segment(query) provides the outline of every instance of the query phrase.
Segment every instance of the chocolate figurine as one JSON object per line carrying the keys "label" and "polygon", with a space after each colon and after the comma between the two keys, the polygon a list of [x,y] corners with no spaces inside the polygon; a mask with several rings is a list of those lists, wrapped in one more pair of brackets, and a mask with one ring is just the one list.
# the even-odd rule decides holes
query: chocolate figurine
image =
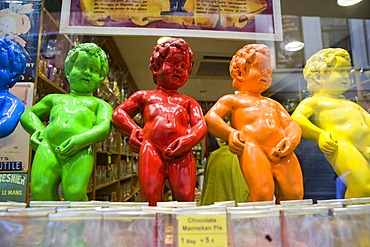
{"label": "chocolate figurine", "polygon": [[13,87],[21,75],[25,73],[26,63],[26,58],[20,46],[16,43],[5,37],[0,37],[0,138],[6,137],[14,131],[25,108],[23,102],[13,94],[9,92],[9,89]]}
{"label": "chocolate figurine", "polygon": [[[157,87],[153,90],[142,90],[134,93],[113,111],[112,122],[117,130],[130,137],[129,144],[132,150],[139,153],[139,179],[141,187],[142,201],[148,201],[153,207],[158,202],[162,201],[162,191],[166,179],[168,179],[174,200],[179,201],[194,201],[196,181],[196,163],[191,149],[205,137],[207,130],[201,108],[197,101],[185,95],[178,93],[178,89],[186,83],[192,68],[193,52],[186,42],[179,38],[174,38],[156,46],[150,60],[150,66],[153,76],[153,80]],[[144,125],[141,129],[132,119],[139,112],[143,113]]]}
{"label": "chocolate figurine", "polygon": [[[58,193],[58,187],[61,181],[62,185],[64,198],[68,201],[88,201],[86,193],[89,181],[94,165],[93,144],[103,140],[109,135],[112,110],[111,106],[106,102],[93,96],[93,92],[99,87],[106,76],[108,71],[108,60],[104,51],[94,43],[84,43],[77,46],[69,52],[65,61],[65,72],[70,85],[70,94],[48,94],[21,116],[21,123],[25,130],[31,134],[30,140],[32,148],[36,151],[31,169],[31,190],[33,200],[52,201],[60,200]],[[45,126],[43,120],[49,123]]]}
{"label": "chocolate figurine", "polygon": [[[273,200],[275,191],[277,204],[283,200],[295,200],[303,198],[303,183],[302,174],[299,162],[293,151],[300,142],[301,130],[298,124],[293,120],[285,109],[277,102],[260,94],[270,87],[272,80],[272,73],[270,49],[266,46],[261,44],[252,44],[245,46],[234,55],[230,64],[230,74],[233,80],[233,87],[237,90],[237,94],[231,94],[221,97],[205,116],[209,132],[213,135],[227,141],[231,152],[237,154],[242,172],[250,190],[250,201],[268,201]],[[223,120],[226,116],[230,121],[230,126]]]}
{"label": "chocolate figurine", "polygon": [[339,48],[328,48],[319,51],[307,60],[303,73],[307,83],[307,90],[314,95],[300,102],[291,117],[302,127],[302,137],[317,142],[320,149],[324,154],[336,173],[343,181],[347,187],[345,198],[364,197],[370,197],[370,114],[359,105],[345,98],[341,95],[348,90],[351,84],[349,74],[351,67],[351,60],[349,54],[346,50]]}

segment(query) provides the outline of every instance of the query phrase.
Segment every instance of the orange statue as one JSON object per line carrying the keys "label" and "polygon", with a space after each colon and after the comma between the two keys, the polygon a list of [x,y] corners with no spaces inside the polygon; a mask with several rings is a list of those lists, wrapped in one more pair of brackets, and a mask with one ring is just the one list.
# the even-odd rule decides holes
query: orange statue
{"label": "orange statue", "polygon": [[[275,190],[277,203],[283,200],[295,200],[303,198],[303,183],[302,174],[299,162],[293,151],[300,142],[301,130],[298,124],[294,122],[286,110],[277,102],[260,94],[271,86],[272,77],[271,56],[269,47],[261,44],[253,44],[245,46],[235,54],[230,64],[230,74],[233,80],[233,86],[238,92],[234,94],[222,96],[206,115],[205,119],[210,133],[228,142],[230,151],[238,155],[240,166],[245,179],[250,189],[250,201],[264,201],[273,200]],[[231,125],[227,124],[222,118],[228,117]]]}
{"label": "orange statue", "polygon": [[305,67],[303,71],[304,76],[307,82],[307,90],[314,95],[305,99],[300,103],[292,115],[292,118],[299,123],[302,129],[302,137],[317,142],[320,149],[337,174],[347,186],[347,190],[345,194],[345,198],[361,197],[370,197],[370,114],[359,105],[340,96],[348,90],[351,84],[349,74],[351,67],[351,60],[349,54],[346,50],[339,48],[330,48],[321,50],[308,59]]}
{"label": "orange statue", "polygon": [[[125,101],[114,110],[112,117],[113,125],[125,135],[130,136],[129,143],[132,150],[139,153],[139,179],[141,187],[142,201],[148,201],[150,206],[155,206],[157,202],[162,201],[162,193],[165,180],[169,180],[173,197],[177,201],[194,201],[196,181],[196,166],[192,148],[206,136],[207,129],[201,108],[197,101],[185,95],[178,93],[178,89],[186,83],[192,68],[193,52],[185,41],[181,39],[171,39],[156,46],[150,60],[150,66],[153,76],[153,80],[157,85],[156,90],[143,90],[135,92]],[[143,128],[139,127],[131,118],[141,111],[145,122]]]}

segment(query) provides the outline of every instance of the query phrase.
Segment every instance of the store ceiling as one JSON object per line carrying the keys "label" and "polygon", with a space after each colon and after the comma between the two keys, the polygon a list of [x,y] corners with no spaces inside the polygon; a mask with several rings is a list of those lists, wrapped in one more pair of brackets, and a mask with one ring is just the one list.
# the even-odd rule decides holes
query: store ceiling
{"label": "store ceiling", "polygon": [[[227,69],[229,60],[225,61],[233,56],[237,50],[246,44],[257,42],[253,40],[229,40],[194,38],[190,38],[186,37],[185,39],[190,45],[194,53],[194,67],[192,75],[185,86],[180,89],[180,92],[186,94],[199,101],[215,101],[225,94],[235,92],[231,85],[231,80],[227,73]],[[113,37],[138,89],[153,89],[155,88],[149,68],[149,60],[158,37],[148,36],[117,36]],[[365,0],[357,5],[347,8],[338,7],[335,0],[281,0],[281,9],[282,15],[316,16],[327,17],[370,19],[370,0]],[[295,77],[301,77],[301,70],[296,69],[273,74],[273,83],[270,90],[266,95],[280,101],[284,101],[292,95],[285,93],[277,95],[275,91],[277,87],[282,91],[289,91],[289,84],[295,81]],[[212,56],[223,57],[225,60],[215,61],[220,63],[208,67],[204,63],[204,56]]]}

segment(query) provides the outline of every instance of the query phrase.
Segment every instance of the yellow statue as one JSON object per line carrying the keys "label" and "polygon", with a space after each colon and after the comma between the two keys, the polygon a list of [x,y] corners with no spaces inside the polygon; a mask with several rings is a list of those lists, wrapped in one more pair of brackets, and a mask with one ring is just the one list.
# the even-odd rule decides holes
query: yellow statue
{"label": "yellow statue", "polygon": [[346,50],[339,48],[330,48],[321,50],[308,59],[305,67],[303,71],[304,76],[307,82],[307,89],[313,96],[302,100],[292,115],[292,118],[302,127],[302,137],[317,142],[320,149],[337,174],[343,181],[347,187],[345,198],[366,197],[370,197],[370,114],[359,105],[351,101],[346,99],[341,95],[348,90],[351,84],[349,74],[351,67],[351,62],[349,54]]}

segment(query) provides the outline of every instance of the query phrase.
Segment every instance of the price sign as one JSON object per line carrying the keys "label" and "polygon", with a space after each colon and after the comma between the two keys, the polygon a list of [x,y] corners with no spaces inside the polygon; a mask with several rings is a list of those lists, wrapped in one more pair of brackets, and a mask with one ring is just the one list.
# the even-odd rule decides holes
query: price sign
{"label": "price sign", "polygon": [[191,216],[178,216],[178,247],[191,247],[195,246],[210,247],[227,247],[227,226],[226,215],[195,215]]}

